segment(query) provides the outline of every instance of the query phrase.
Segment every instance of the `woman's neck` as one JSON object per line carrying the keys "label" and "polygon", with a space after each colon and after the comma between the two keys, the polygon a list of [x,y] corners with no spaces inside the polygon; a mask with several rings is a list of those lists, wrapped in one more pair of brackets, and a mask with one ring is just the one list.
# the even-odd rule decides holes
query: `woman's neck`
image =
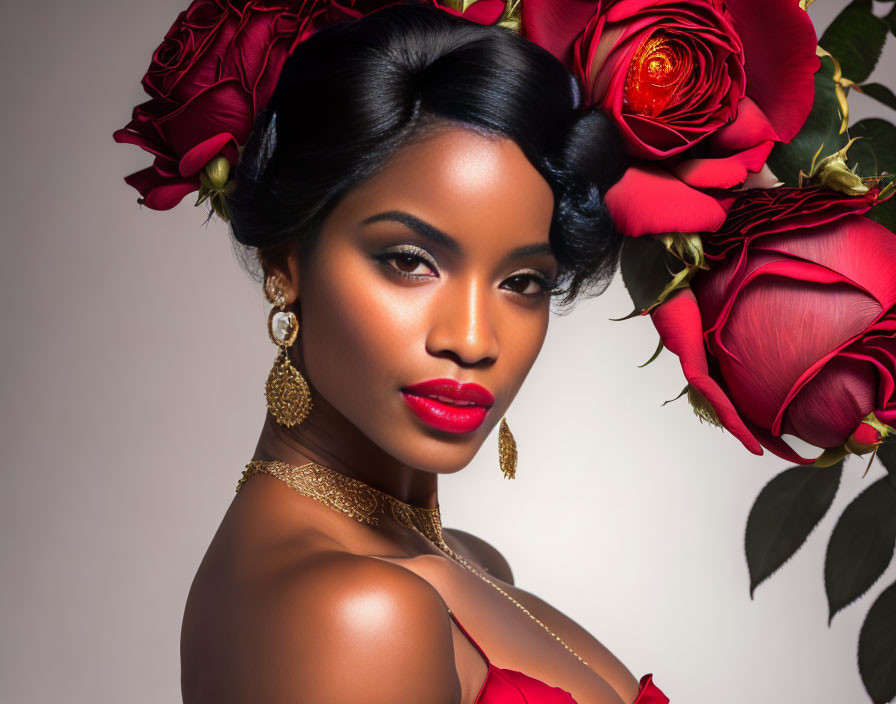
{"label": "woman's neck", "polygon": [[405,465],[385,453],[331,407],[316,400],[314,411],[299,425],[289,428],[279,425],[268,412],[252,460],[278,460],[297,466],[312,461],[383,491],[400,500],[415,506],[433,508],[438,505],[438,475]]}

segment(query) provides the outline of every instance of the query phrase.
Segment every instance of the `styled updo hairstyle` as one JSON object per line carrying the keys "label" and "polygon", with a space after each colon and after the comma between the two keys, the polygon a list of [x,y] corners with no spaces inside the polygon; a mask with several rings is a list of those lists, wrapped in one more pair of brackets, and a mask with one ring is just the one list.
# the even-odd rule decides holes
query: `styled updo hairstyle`
{"label": "styled updo hairstyle", "polygon": [[[398,150],[437,125],[449,123],[513,140],[553,190],[555,203],[549,241],[560,268],[560,285],[553,295],[568,305],[581,293],[600,294],[616,271],[621,240],[604,205],[603,195],[624,170],[624,156],[616,129],[602,111],[582,109],[578,83],[552,54],[506,28],[472,23],[427,6],[409,4],[390,6],[358,20],[326,26],[299,45],[285,63],[267,110],[260,114],[236,170],[236,189],[227,200],[233,235],[244,255],[251,252],[261,255],[295,245],[302,256],[311,256],[321,224],[343,195],[377,173]],[[251,274],[259,277],[243,256]]]}

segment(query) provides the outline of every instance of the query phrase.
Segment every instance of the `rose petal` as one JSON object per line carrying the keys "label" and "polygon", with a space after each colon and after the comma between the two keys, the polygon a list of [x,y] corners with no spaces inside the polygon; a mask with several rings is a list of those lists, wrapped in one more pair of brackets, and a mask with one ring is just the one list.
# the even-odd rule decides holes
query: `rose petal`
{"label": "rose petal", "polygon": [[615,223],[623,234],[634,237],[650,234],[672,232],[701,232],[717,230],[725,220],[725,211],[717,199],[693,189],[668,172],[656,166],[639,163],[628,168],[622,177],[606,194],[606,202]]}
{"label": "rose petal", "polygon": [[875,408],[876,373],[872,366],[858,360],[838,356],[830,360],[820,372],[802,388],[790,404],[786,412],[786,421],[791,433],[811,444],[824,448],[836,447],[845,443],[862,419]]}
{"label": "rose petal", "polygon": [[153,167],[149,167],[133,173],[125,177],[124,181],[139,192],[141,197],[145,197],[150,191],[164,184],[167,179],[163,176]]}
{"label": "rose petal", "polygon": [[763,454],[759,443],[746,427],[728,397],[716,381],[710,377],[703,341],[703,335],[700,314],[695,297],[690,289],[681,289],[673,294],[662,304],[649,313],[665,347],[677,355],[688,382],[705,396],[716,412],[724,427],[742,442],[746,448],[755,454]]}
{"label": "rose petal", "polygon": [[188,151],[181,159],[179,163],[179,174],[184,177],[194,175],[202,169],[213,159],[229,144],[233,147],[232,154],[234,158],[231,165],[235,164],[236,147],[237,143],[231,134],[221,133],[200,143]]}
{"label": "rose petal", "polygon": [[856,443],[860,445],[870,446],[879,442],[881,438],[880,432],[875,428],[862,421],[853,433],[851,439]]}
{"label": "rose petal", "polygon": [[653,673],[648,673],[640,678],[638,695],[633,704],[670,704],[668,699],[653,682]]}
{"label": "rose petal", "polygon": [[874,368],[877,373],[877,394],[876,405],[884,407],[889,404],[894,395],[894,388],[896,388],[896,382],[893,375],[896,370],[896,357],[884,358],[882,359],[874,355],[857,351],[862,348],[862,339],[842,352],[838,356],[847,359],[858,360]]}
{"label": "rose petal", "polygon": [[144,196],[144,204],[151,209],[160,210],[167,210],[172,208],[178,204],[184,197],[190,193],[198,190],[200,184],[197,179],[194,180],[172,181],[167,182],[154,188]]}
{"label": "rose petal", "polygon": [[735,159],[705,159],[688,159],[670,167],[671,172],[686,184],[695,188],[732,188],[742,183],[746,179],[748,172],[746,168]]}
{"label": "rose petal", "polygon": [[888,310],[896,304],[896,235],[884,226],[860,215],[849,215],[827,225],[782,233],[773,238],[763,238],[754,242],[754,247],[769,251],[775,251],[817,263],[839,273],[867,291],[876,299],[883,310]]}
{"label": "rose petal", "polygon": [[152,167],[161,175],[169,179],[175,179],[180,180],[181,176],[179,172],[178,163],[176,160],[161,155],[154,158]]}
{"label": "rose petal", "polygon": [[815,52],[817,41],[815,30],[808,13],[800,8],[796,0],[726,0],[726,5],[732,16],[744,47],[747,78],[747,92],[766,116],[780,139],[788,143],[801,129],[812,108],[814,92],[814,75],[820,64]]}
{"label": "rose petal", "polygon": [[875,410],[875,416],[882,422],[891,426],[896,427],[896,405],[893,408],[884,410]]}
{"label": "rose petal", "polygon": [[231,133],[239,144],[244,144],[251,130],[254,120],[251,98],[240,86],[237,80],[227,80],[203,90],[181,108],[157,122],[158,128],[172,148],[179,155],[185,154],[196,145],[211,137],[223,133]]}
{"label": "rose petal", "polygon": [[704,237],[704,248],[707,259],[722,260],[733,247],[743,243],[746,239],[789,230],[799,230],[828,223],[851,214],[862,214],[872,207],[875,195],[871,192],[860,197],[847,196],[819,186],[802,188],[791,188],[781,187],[768,190],[754,189],[740,192],[730,209],[725,223],[718,232]]}
{"label": "rose petal", "polygon": [[550,52],[568,66],[572,64],[572,50],[573,44],[590,20],[601,10],[601,0],[525,0],[522,4],[522,35]]}
{"label": "rose petal", "polygon": [[773,146],[771,141],[725,158],[685,160],[670,168],[672,172],[687,184],[695,188],[706,189],[726,189],[741,185],[747,178],[750,173],[761,169]]}
{"label": "rose petal", "polygon": [[173,156],[165,143],[155,131],[151,124],[139,130],[131,129],[131,125],[125,128],[120,129],[114,132],[113,136],[114,142],[132,144],[138,146],[156,156],[164,156],[170,158]]}
{"label": "rose petal", "polygon": [[605,16],[599,15],[594,18],[574,44],[574,70],[581,80],[585,89],[586,102],[590,105],[602,103],[606,97],[607,86],[613,75],[611,71],[601,71],[600,68],[607,59],[608,54],[612,52],[622,31],[620,27],[605,27]]}
{"label": "rose petal", "polygon": [[799,454],[779,436],[773,436],[766,430],[756,425],[745,419],[745,424],[763,446],[779,457],[789,462],[802,465],[812,464],[818,457],[806,458]]}
{"label": "rose petal", "polygon": [[779,139],[768,118],[753,100],[746,96],[739,102],[737,117],[733,122],[715,132],[710,139],[713,150],[724,153],[735,153],[768,142],[774,141]]}
{"label": "rose petal", "polygon": [[[603,106],[616,117],[617,123],[625,140],[628,153],[635,158],[654,160],[666,159],[684,151],[708,134],[707,128],[699,128],[691,131],[678,129],[662,120],[635,114],[629,114],[621,112],[621,101],[618,109],[609,104]],[[607,95],[612,95],[617,91],[618,87],[611,82]]]}

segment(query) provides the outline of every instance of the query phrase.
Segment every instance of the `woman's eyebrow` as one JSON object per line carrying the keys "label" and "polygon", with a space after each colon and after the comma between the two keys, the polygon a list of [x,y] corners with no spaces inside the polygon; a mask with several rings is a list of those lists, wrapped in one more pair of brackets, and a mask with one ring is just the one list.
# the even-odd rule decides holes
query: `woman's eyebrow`
{"label": "woman's eyebrow", "polygon": [[[393,221],[402,224],[427,239],[451,251],[456,253],[461,251],[461,246],[457,241],[434,226],[405,211],[395,210],[389,210],[366,218],[361,224],[365,225],[381,221]],[[537,243],[518,247],[510,252],[507,256],[507,260],[530,256],[553,255],[553,251],[549,243]]]}
{"label": "woman's eyebrow", "polygon": [[553,256],[553,251],[549,243],[536,243],[538,244],[525,245],[517,248],[511,251],[507,258],[510,259],[520,258],[530,256],[550,255]]}
{"label": "woman's eyebrow", "polygon": [[383,221],[393,221],[403,224],[425,238],[453,252],[460,252],[461,248],[458,242],[440,230],[426,222],[404,211],[396,210],[390,210],[371,216],[362,221],[362,225]]}

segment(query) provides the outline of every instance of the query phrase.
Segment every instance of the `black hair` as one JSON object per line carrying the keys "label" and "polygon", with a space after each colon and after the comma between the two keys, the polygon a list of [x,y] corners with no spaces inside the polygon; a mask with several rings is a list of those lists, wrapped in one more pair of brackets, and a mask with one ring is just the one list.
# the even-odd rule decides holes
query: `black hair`
{"label": "black hair", "polygon": [[325,27],[297,46],[285,63],[267,109],[259,115],[235,173],[236,189],[227,199],[233,237],[241,245],[260,254],[288,244],[310,254],[321,224],[343,195],[377,173],[398,150],[436,124],[453,123],[513,140],[552,188],[555,203],[549,241],[560,268],[560,285],[554,294],[569,304],[578,294],[603,292],[616,270],[621,241],[604,204],[603,195],[625,169],[620,137],[608,117],[598,110],[581,108],[581,87],[561,63],[547,51],[504,27],[478,25],[425,5],[407,4],[387,7],[361,19]]}

